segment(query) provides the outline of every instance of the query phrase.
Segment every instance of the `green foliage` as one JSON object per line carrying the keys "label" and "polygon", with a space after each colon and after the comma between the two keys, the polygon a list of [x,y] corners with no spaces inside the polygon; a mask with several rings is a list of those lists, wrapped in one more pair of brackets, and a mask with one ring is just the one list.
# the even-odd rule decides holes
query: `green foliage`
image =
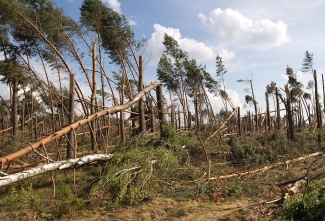
{"label": "green foliage", "polygon": [[115,150],[113,159],[107,163],[107,172],[95,186],[94,185],[89,196],[93,206],[104,205],[109,209],[115,209],[123,205],[135,205],[147,198],[153,196],[162,187],[153,180],[157,179],[161,179],[170,177],[175,175],[172,169],[177,167],[181,158],[182,146],[187,144],[185,141],[187,135],[177,135],[176,130],[167,124],[163,126],[163,135],[160,140],[154,139],[151,135],[141,134],[124,143]]}
{"label": "green foliage", "polygon": [[308,49],[305,53],[305,58],[303,60],[301,71],[305,73],[308,72],[313,72],[313,63],[314,65],[313,58],[313,53],[308,52]]}
{"label": "green foliage", "polygon": [[228,190],[228,192],[229,196],[236,197],[238,197],[242,195],[243,193],[243,188],[238,184],[234,184],[230,186]]}
{"label": "green foliage", "polygon": [[55,215],[58,217],[74,212],[83,208],[84,208],[85,204],[86,201],[84,199],[76,197],[73,193],[70,185],[65,183],[61,181],[60,180],[57,184],[58,199],[59,199],[58,207]]}
{"label": "green foliage", "polygon": [[257,135],[253,137],[251,136],[234,137],[228,142],[231,147],[232,157],[237,161],[243,163],[254,163],[261,164],[269,162],[277,162],[277,154],[283,154],[287,152],[289,147],[287,139],[283,133],[279,132],[273,133],[265,133],[261,135]]}
{"label": "green foliage", "polygon": [[216,73],[219,78],[221,76],[223,79],[223,75],[227,73],[227,69],[224,66],[222,59],[223,58],[218,55],[216,58],[216,66],[217,68]]}
{"label": "green foliage", "polygon": [[43,210],[40,197],[36,195],[32,186],[32,184],[30,184],[30,186],[26,188],[22,187],[20,191],[19,191],[14,187],[10,188],[9,195],[5,197],[5,201],[6,205],[10,211],[16,211],[28,209],[40,212],[41,211]]}
{"label": "green foliage", "polygon": [[273,94],[274,96],[276,92],[276,83],[272,81],[271,82],[270,84],[266,86],[266,91],[268,94],[269,95]]}
{"label": "green foliage", "polygon": [[130,45],[131,45],[138,49],[144,45],[144,41],[134,41],[134,34],[131,29],[127,19],[125,16],[121,15],[112,9],[107,7],[99,0],[84,0],[80,9],[81,15],[80,20],[82,24],[90,30],[95,32],[100,35],[101,44],[105,51],[109,56],[112,63],[121,64],[122,60],[126,58],[130,53],[129,49]]}
{"label": "green foliage", "polygon": [[304,193],[300,193],[290,198],[289,199],[280,215],[283,218],[289,220],[302,220],[300,221],[309,220],[323,220],[325,215],[325,179],[310,182],[307,186],[304,201],[303,196]]}

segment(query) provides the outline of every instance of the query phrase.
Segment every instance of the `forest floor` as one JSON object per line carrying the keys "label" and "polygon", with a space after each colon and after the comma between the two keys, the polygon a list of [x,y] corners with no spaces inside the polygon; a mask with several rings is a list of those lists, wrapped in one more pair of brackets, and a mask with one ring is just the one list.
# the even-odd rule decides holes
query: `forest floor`
{"label": "forest floor", "polygon": [[[320,179],[324,178],[325,157],[305,157],[320,150],[314,143],[308,142],[298,144],[283,139],[284,135],[262,135],[268,138],[255,137],[241,138],[230,143],[232,149],[217,149],[214,141],[206,145],[209,156],[209,163],[207,162],[203,147],[195,143],[191,149],[183,150],[183,158],[179,166],[168,170],[171,175],[167,177],[151,176],[150,185],[159,184],[160,190],[132,206],[124,205],[108,209],[107,204],[111,198],[107,198],[107,193],[97,189],[97,194],[103,196],[103,202],[93,203],[88,195],[77,195],[72,193],[73,179],[76,180],[77,192],[91,194],[92,184],[98,181],[98,175],[103,173],[103,168],[112,168],[111,165],[82,167],[75,170],[59,171],[55,172],[56,188],[53,188],[53,174],[49,173],[16,183],[15,185],[0,188],[0,220],[87,220],[91,221],[112,220],[211,220],[231,221],[281,220],[278,215],[285,203],[283,199],[271,204],[271,201],[282,198],[289,189],[288,185],[293,184],[302,177],[306,176]],[[56,189],[56,198],[52,198],[54,189]],[[63,179],[64,185],[60,187],[60,183]],[[299,158],[299,160],[287,162],[290,160]],[[224,175],[235,175],[229,178]],[[231,151],[231,156],[226,155]],[[78,207],[79,203],[84,206]]]}

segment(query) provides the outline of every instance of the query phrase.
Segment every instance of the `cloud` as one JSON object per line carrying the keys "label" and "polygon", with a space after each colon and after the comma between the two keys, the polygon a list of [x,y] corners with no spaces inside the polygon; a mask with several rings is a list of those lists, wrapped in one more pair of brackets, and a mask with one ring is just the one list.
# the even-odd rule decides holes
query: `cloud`
{"label": "cloud", "polygon": [[121,3],[117,0],[106,0],[109,5],[109,7],[113,8],[112,9],[120,14],[122,13],[121,8]]}
{"label": "cloud", "polygon": [[223,58],[221,59],[225,62],[226,61],[228,61],[235,57],[235,53],[227,50],[223,48],[219,51],[218,55],[221,57]]}
{"label": "cloud", "polygon": [[[216,96],[207,91],[207,94],[210,101],[213,109],[216,112],[214,113],[218,113],[222,108],[225,109],[224,104],[223,106],[222,98],[221,100],[220,96]],[[226,89],[226,91],[231,101],[234,106],[235,107],[239,106],[239,107],[243,108],[243,105],[240,100],[239,95],[237,92],[231,89]],[[230,109],[231,109],[229,104],[228,107]]]}
{"label": "cloud", "polygon": [[148,46],[147,51],[152,53],[151,60],[149,64],[153,65],[157,64],[161,55],[165,49],[164,45],[162,43],[164,39],[164,35],[165,33],[170,36],[174,38],[178,43],[181,49],[189,53],[189,57],[195,59],[199,62],[205,61],[210,61],[215,59],[216,55],[212,46],[208,46],[203,43],[187,37],[183,38],[182,37],[179,29],[176,29],[168,27],[161,26],[160,24],[154,24],[154,31],[151,36],[151,37],[148,41]]}
{"label": "cloud", "polygon": [[131,15],[132,16],[128,17],[128,21],[131,27],[132,26],[137,25],[137,22],[135,21],[135,17]]}
{"label": "cloud", "polygon": [[206,25],[213,34],[229,44],[246,43],[249,48],[260,50],[265,50],[282,45],[290,41],[290,39],[287,35],[287,25],[283,21],[273,22],[268,19],[253,20],[243,16],[239,11],[230,9],[222,10],[218,8],[210,12],[208,17],[201,13],[198,16],[203,24]]}

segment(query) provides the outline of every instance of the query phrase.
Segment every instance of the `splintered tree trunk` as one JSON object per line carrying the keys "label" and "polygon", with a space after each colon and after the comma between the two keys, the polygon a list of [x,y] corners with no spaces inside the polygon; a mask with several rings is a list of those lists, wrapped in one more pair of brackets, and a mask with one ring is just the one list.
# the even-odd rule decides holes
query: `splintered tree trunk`
{"label": "splintered tree trunk", "polygon": [[[69,103],[69,117],[68,121],[69,125],[73,123],[74,121],[74,107],[75,109],[74,100],[74,93],[75,81],[75,77],[73,73],[71,76],[70,74],[70,84]],[[74,132],[72,129],[68,134],[67,153],[67,159],[71,159],[71,158],[75,157],[75,147]]]}
{"label": "splintered tree trunk", "polygon": [[279,98],[278,89],[277,87],[275,88],[276,94],[276,99],[277,107],[276,105],[277,111],[277,117],[276,115],[277,121],[276,119],[277,125],[277,130],[280,130],[281,125],[280,124],[280,118],[281,120],[280,113],[280,105]]}
{"label": "splintered tree trunk", "polygon": [[287,104],[286,108],[287,110],[288,126],[288,132],[289,138],[293,141],[295,140],[294,135],[294,125],[292,117],[291,104],[291,99],[290,92],[288,87],[288,83],[287,85],[286,83],[285,88],[287,99]]}
{"label": "splintered tree trunk", "polygon": [[238,136],[241,136],[241,124],[240,111],[240,107],[238,107],[237,116],[238,122],[237,120],[238,126]]}
{"label": "splintered tree trunk", "polygon": [[150,109],[151,123],[151,131],[154,135],[155,131],[155,117],[153,104],[153,100],[151,97],[150,102],[150,106],[149,104]]}
{"label": "splintered tree trunk", "polygon": [[157,86],[156,90],[157,102],[158,112],[158,116],[160,123],[160,132],[162,132],[162,127],[165,119],[164,118],[164,106],[162,90],[162,86],[160,85],[158,86]]}
{"label": "splintered tree trunk", "polygon": [[269,104],[268,94],[267,92],[265,93],[266,99],[266,103],[267,107],[266,116],[268,131],[272,130],[271,129],[270,113]]}
{"label": "splintered tree trunk", "polygon": [[[320,107],[318,95],[318,90],[317,77],[316,70],[314,70],[313,76],[314,74],[315,90],[315,101],[316,105],[315,109],[316,109],[317,127],[319,129],[321,129],[322,125],[321,115],[320,111]],[[321,144],[321,136],[319,132],[318,134],[318,142],[320,146]]]}

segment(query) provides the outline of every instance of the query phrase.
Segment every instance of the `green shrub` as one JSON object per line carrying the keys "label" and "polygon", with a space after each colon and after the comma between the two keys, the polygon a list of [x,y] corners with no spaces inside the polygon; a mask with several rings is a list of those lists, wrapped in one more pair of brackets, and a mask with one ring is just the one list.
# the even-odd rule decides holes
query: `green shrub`
{"label": "green shrub", "polygon": [[303,201],[303,194],[305,193],[300,193],[296,195],[291,197],[287,202],[284,208],[280,214],[281,218],[285,219],[302,220],[300,221],[309,220],[324,220],[325,214],[325,179],[310,182],[306,190],[305,197]]}
{"label": "green shrub", "polygon": [[284,134],[280,132],[275,132],[273,133],[264,133],[244,136],[231,138],[228,144],[231,146],[231,151],[233,159],[241,163],[252,163],[261,164],[271,162],[277,162],[277,155],[286,154],[293,151],[293,148]]}
{"label": "green shrub", "polygon": [[5,197],[5,202],[10,211],[16,211],[28,209],[40,212],[41,211],[43,210],[42,205],[40,198],[36,193],[35,195],[35,193],[31,183],[30,186],[25,189],[23,186],[19,192],[15,187],[10,188],[9,195]]}
{"label": "green shrub", "polygon": [[57,218],[62,216],[81,209],[84,208],[86,200],[76,197],[73,193],[71,189],[71,186],[61,181],[60,180],[57,184],[58,200],[59,200],[57,209],[56,214]]}
{"label": "green shrub", "polygon": [[181,135],[177,134],[174,128],[167,124],[163,125],[163,136],[158,140],[152,136],[145,134],[141,134],[121,144],[114,152],[114,156],[111,161],[107,162],[107,166],[106,173],[97,184],[93,186],[90,195],[90,200],[93,206],[106,204],[108,209],[115,209],[123,205],[135,205],[147,198],[156,194],[161,188],[158,182],[153,180],[167,178],[175,175],[174,168],[179,167],[179,161],[182,159],[183,145],[187,145],[189,134]]}

